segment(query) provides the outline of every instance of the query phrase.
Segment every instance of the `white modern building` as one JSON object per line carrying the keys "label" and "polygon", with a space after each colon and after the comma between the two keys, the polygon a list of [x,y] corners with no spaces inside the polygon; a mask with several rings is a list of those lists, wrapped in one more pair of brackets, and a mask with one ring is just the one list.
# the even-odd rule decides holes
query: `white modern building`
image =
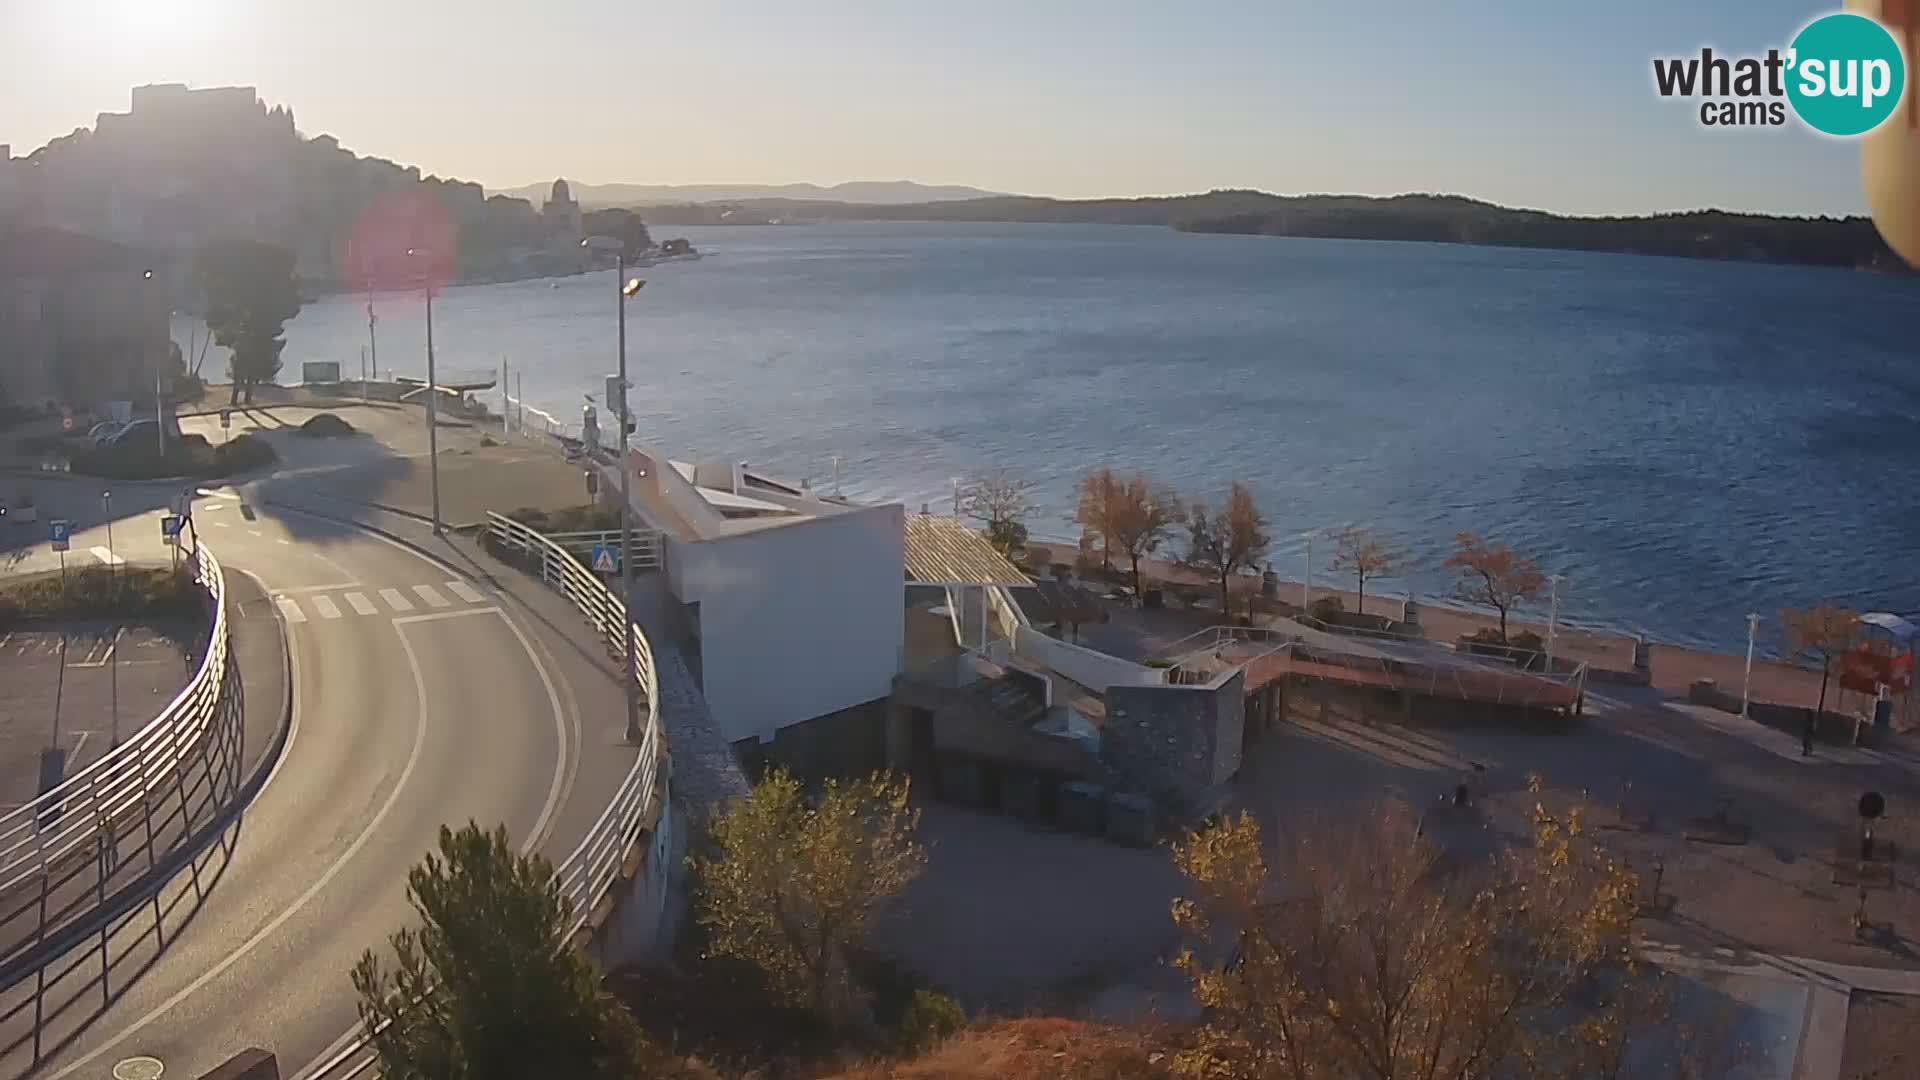
{"label": "white modern building", "polygon": [[[790,739],[869,742],[876,756],[882,745],[885,703],[903,661],[905,612],[904,511],[899,504],[860,506],[767,476],[742,464],[674,461],[656,450],[628,452],[633,507],[644,526],[659,533],[667,589],[713,719],[729,743]],[[603,492],[617,499],[620,477],[610,465],[602,469]]]}

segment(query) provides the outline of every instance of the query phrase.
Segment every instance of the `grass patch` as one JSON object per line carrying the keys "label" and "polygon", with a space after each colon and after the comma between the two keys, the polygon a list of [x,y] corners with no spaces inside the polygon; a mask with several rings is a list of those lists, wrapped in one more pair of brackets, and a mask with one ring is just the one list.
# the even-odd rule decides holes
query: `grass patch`
{"label": "grass patch", "polygon": [[0,585],[0,629],[38,620],[114,617],[196,617],[202,612],[205,596],[184,564],[180,569],[124,566],[117,569],[99,565],[67,570],[64,587],[59,571],[26,576]]}

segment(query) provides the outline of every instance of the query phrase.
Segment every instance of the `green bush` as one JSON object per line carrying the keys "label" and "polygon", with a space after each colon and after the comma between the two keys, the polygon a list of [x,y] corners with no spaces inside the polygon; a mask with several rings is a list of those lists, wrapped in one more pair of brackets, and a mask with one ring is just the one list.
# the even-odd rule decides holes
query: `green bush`
{"label": "green bush", "polygon": [[615,530],[620,527],[620,518],[616,508],[594,504],[584,504],[550,511],[531,507],[520,508],[507,513],[507,517],[537,531],[548,534],[570,532]]}
{"label": "green bush", "polygon": [[917,1051],[924,1050],[958,1033],[966,1027],[968,1019],[964,1009],[955,997],[927,990],[916,990],[901,1016],[897,1029],[900,1042],[904,1050]]}
{"label": "green bush", "polygon": [[0,591],[0,628],[35,619],[123,616],[192,615],[198,611],[204,596],[184,567],[178,570],[166,568],[88,566],[67,571],[64,586],[59,572],[43,573],[9,581]]}
{"label": "green bush", "polygon": [[213,476],[225,476],[271,465],[279,459],[270,443],[255,435],[248,433],[232,438],[213,449]]}
{"label": "green bush", "polygon": [[310,418],[302,424],[298,430],[304,435],[316,437],[336,437],[354,434],[356,429],[346,420],[332,413],[320,413]]}
{"label": "green bush", "polygon": [[1337,596],[1326,595],[1317,598],[1313,601],[1307,613],[1310,617],[1326,623],[1337,623],[1345,612],[1344,604],[1341,598]]}

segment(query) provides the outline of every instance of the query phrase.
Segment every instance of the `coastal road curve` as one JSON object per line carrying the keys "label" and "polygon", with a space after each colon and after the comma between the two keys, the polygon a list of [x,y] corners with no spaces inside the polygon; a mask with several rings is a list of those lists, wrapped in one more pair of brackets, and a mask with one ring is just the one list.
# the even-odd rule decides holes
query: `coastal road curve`
{"label": "coastal road curve", "polygon": [[[530,617],[499,590],[403,545],[335,520],[248,504],[244,495],[225,490],[196,501],[196,525],[230,572],[249,572],[263,583],[285,622],[291,654],[295,718],[288,742],[263,789],[214,848],[112,933],[105,949],[81,949],[50,972],[45,987],[30,979],[0,995],[0,1076],[108,1076],[116,1062],[138,1056],[158,1058],[169,1076],[195,1076],[250,1045],[275,1051],[287,1076],[313,1060],[356,1022],[348,972],[362,952],[414,918],[404,898],[405,874],[432,845],[442,823],[505,823],[517,843],[541,847],[558,862],[596,811],[589,791],[566,813],[581,754],[581,698],[567,678],[583,670],[579,647],[550,619]],[[590,723],[589,753],[608,756],[606,724]],[[75,537],[77,550],[90,548],[91,533]]]}

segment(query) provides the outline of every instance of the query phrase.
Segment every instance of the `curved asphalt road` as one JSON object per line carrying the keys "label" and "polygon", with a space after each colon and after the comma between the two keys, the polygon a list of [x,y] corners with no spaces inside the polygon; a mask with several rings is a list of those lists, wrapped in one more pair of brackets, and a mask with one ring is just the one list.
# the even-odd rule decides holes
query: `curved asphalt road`
{"label": "curved asphalt road", "polygon": [[[347,973],[362,951],[414,919],[404,897],[405,872],[431,847],[441,823],[505,823],[517,844],[543,842],[574,775],[580,750],[579,719],[554,665],[550,630],[513,615],[487,587],[392,541],[290,511],[263,508],[250,515],[232,500],[199,502],[195,520],[229,572],[251,572],[280,600],[292,652],[296,716],[289,743],[269,781],[222,844],[113,935],[104,995],[99,950],[80,958],[42,996],[42,1059],[33,1060],[31,981],[0,998],[9,1016],[0,1026],[0,1076],[105,1077],[117,1061],[140,1054],[161,1059],[169,1076],[196,1076],[250,1045],[274,1050],[286,1076],[304,1067],[356,1022]],[[552,845],[562,855],[576,838]]]}

